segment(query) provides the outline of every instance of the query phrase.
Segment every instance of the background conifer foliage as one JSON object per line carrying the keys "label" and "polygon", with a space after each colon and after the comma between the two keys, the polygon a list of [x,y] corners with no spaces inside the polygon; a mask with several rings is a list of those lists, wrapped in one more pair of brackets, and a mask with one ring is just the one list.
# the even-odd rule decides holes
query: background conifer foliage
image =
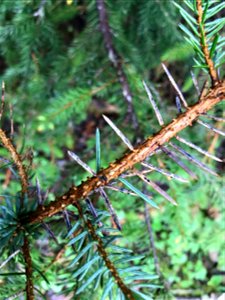
{"label": "background conifer foliage", "polygon": [[139,300],[164,299],[216,299],[224,296],[224,224],[225,117],[224,110],[225,88],[224,74],[225,52],[225,1],[209,0],[160,1],[154,0],[3,0],[0,4],[0,79],[1,83],[0,128],[0,300],[19,299]]}

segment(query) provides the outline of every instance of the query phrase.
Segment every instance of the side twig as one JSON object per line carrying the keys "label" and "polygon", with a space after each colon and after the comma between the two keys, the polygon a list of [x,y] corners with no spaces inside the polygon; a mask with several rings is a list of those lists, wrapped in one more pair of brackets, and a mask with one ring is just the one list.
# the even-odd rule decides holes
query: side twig
{"label": "side twig", "polygon": [[103,243],[101,239],[96,233],[94,227],[91,222],[83,217],[83,214],[81,205],[77,202],[76,201],[75,206],[77,207],[80,217],[84,220],[86,227],[87,225],[88,230],[92,237],[97,243],[97,247],[99,255],[100,255],[105,263],[106,267],[108,268],[115,280],[117,284],[120,288],[121,290],[128,300],[135,300],[135,299],[132,295],[132,291],[127,287],[118,273],[118,272],[111,260],[108,257],[108,255],[104,247]]}
{"label": "side twig", "polygon": [[203,52],[206,64],[208,65],[210,77],[211,77],[212,85],[213,86],[215,86],[218,82],[219,80],[217,72],[215,68],[214,63],[210,56],[209,48],[208,48],[206,36],[204,27],[203,22],[203,13],[202,0],[197,0],[197,5],[198,15],[197,20],[199,27],[199,31],[201,47]]}
{"label": "side twig", "polygon": [[[11,155],[12,159],[16,165],[18,170],[19,175],[21,180],[22,194],[22,200],[23,198],[23,196],[27,193],[28,187],[28,179],[25,167],[22,162],[21,158],[11,141],[6,135],[4,131],[1,128],[0,130],[0,139],[4,147],[8,150]],[[23,204],[23,200],[22,201]]]}

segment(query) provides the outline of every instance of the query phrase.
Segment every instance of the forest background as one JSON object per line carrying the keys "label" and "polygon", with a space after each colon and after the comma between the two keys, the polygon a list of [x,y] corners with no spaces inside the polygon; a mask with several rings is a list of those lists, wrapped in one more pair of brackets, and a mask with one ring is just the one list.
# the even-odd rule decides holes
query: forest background
{"label": "forest background", "polygon": [[[103,167],[121,156],[127,150],[103,119],[102,114],[108,116],[133,141],[154,134],[159,128],[156,118],[142,83],[144,79],[150,88],[166,122],[172,118],[176,112],[176,94],[161,66],[161,61],[168,67],[190,103],[195,102],[196,94],[193,82],[192,70],[202,88],[206,77],[199,69],[193,69],[193,49],[184,39],[179,26],[183,21],[177,8],[172,1],[128,0],[107,0],[106,4],[113,41],[113,46],[119,55],[133,99],[133,105],[139,124],[138,130],[127,116],[127,102],[122,93],[118,75],[108,55],[100,25],[98,12],[95,1],[82,1],[76,0],[58,1],[6,0],[0,2],[0,82],[4,81],[6,86],[5,101],[6,107],[1,126],[9,135],[13,134],[14,142],[30,163],[31,180],[34,187],[30,192],[35,192],[35,179],[39,178],[42,191],[49,190],[48,199],[53,201],[56,195],[61,195],[73,184],[78,184],[85,178],[83,170],[69,158],[67,151],[72,150],[94,169],[95,165],[95,136],[96,128],[100,129],[102,146],[101,161]],[[224,247],[224,176],[225,164],[212,161],[206,157],[202,159],[221,176],[215,177],[191,166],[199,180],[183,184],[178,184],[158,174],[152,174],[152,180],[156,182],[178,202],[177,207],[165,202],[160,194],[154,194],[154,199],[160,206],[160,211],[150,207],[146,210],[151,216],[151,229],[153,237],[149,235],[145,219],[146,207],[138,197],[110,192],[110,197],[122,226],[122,245],[127,246],[137,254],[146,255],[142,261],[148,271],[153,274],[159,271],[167,285],[174,295],[185,295],[200,296],[223,292],[223,276],[225,271],[223,247]],[[225,140],[208,132],[196,124],[181,135],[221,158],[225,151]],[[0,194],[13,193],[19,189],[19,184],[12,170],[5,167],[2,160]],[[174,162],[164,155],[156,158],[157,164],[163,168],[167,168],[180,175],[184,173]],[[37,241],[38,248],[32,250],[32,255],[48,246]],[[216,116],[225,117],[221,104],[216,109]],[[50,287],[53,293],[60,293],[59,286],[53,282]],[[0,157],[7,157],[5,149],[0,147]],[[98,208],[104,208],[103,202],[98,202]],[[56,237],[59,229],[55,226],[54,230]],[[221,11],[216,17],[224,17]],[[49,272],[48,278],[55,276]],[[13,118],[14,132],[11,127]],[[203,158],[197,153],[193,153],[198,157]],[[154,236],[154,250],[152,240]]]}

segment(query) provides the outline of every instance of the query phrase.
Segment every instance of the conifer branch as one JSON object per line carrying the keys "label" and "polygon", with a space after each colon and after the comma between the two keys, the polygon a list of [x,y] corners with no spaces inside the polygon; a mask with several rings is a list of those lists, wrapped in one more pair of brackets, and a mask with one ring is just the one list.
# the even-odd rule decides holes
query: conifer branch
{"label": "conifer branch", "polygon": [[121,290],[128,300],[135,300],[135,299],[132,294],[132,291],[127,287],[118,273],[118,272],[112,261],[108,258],[108,255],[104,247],[103,243],[101,239],[96,233],[94,227],[91,222],[91,221],[85,218],[84,218],[81,205],[77,202],[76,201],[75,205],[77,208],[80,216],[83,220],[88,229],[89,232],[93,239],[93,240],[97,242],[97,249],[99,254],[102,258],[105,263],[106,267],[108,268],[115,280],[117,284],[120,288]]}
{"label": "conifer branch", "polygon": [[24,243],[22,249],[25,262],[26,283],[26,292],[27,300],[34,300],[34,289],[32,277],[32,272],[33,274],[32,267],[32,262],[29,247],[29,242],[27,237],[25,235],[24,237]]}
{"label": "conifer branch", "polygon": [[157,133],[147,139],[141,144],[135,147],[132,151],[128,152],[122,157],[115,162],[110,164],[108,167],[102,170],[96,175],[90,178],[89,178],[78,186],[74,186],[69,189],[70,190],[60,197],[58,197],[56,201],[50,203],[46,206],[40,205],[38,209],[23,220],[24,223],[31,223],[40,222],[49,217],[65,209],[68,205],[73,204],[86,197],[92,192],[102,186],[104,186],[114,179],[118,178],[121,174],[130,169],[136,164],[144,160],[172,138],[176,136],[180,131],[189,126],[200,116],[208,111],[221,101],[225,99],[225,81],[222,81],[212,88],[207,95],[199,99],[198,103],[192,106],[187,108],[186,112],[182,113],[175,119]]}
{"label": "conifer branch", "polygon": [[21,182],[22,194],[22,201],[23,203],[23,198],[26,193],[27,193],[28,187],[28,179],[25,167],[22,162],[21,158],[11,141],[6,135],[4,131],[1,128],[0,131],[0,139],[5,149],[6,148],[8,150],[11,155],[12,159],[16,165],[17,167]]}
{"label": "conifer branch", "polygon": [[[26,275],[26,283],[22,287],[28,300],[33,300],[35,290],[34,279],[41,277],[33,274],[31,251],[29,236],[25,236],[25,225],[29,225],[37,222],[44,226],[49,235],[57,242],[56,238],[47,223],[44,223],[45,219],[58,213],[62,213],[70,235],[76,236],[68,243],[74,247],[75,241],[81,240],[77,250],[82,252],[83,243],[91,241],[90,246],[94,245],[95,254],[94,261],[100,260],[99,266],[105,265],[92,275],[99,275],[103,271],[97,282],[98,284],[106,271],[110,273],[108,282],[103,293],[102,299],[107,297],[106,291],[112,299],[114,290],[111,283],[117,283],[119,293],[124,294],[124,299],[132,300],[136,299],[135,295],[144,285],[137,285],[137,292],[133,287],[128,281],[129,277],[123,277],[121,270],[116,268],[118,261],[111,260],[111,254],[108,250],[107,230],[114,232],[114,228],[107,228],[105,232],[103,226],[99,226],[101,218],[96,218],[98,214],[88,196],[93,193],[99,193],[104,198],[115,224],[120,228],[115,212],[103,188],[109,188],[126,193],[133,193],[125,189],[112,186],[120,181],[129,188],[129,182],[121,177],[136,175],[166,199],[176,205],[176,203],[161,187],[142,174],[156,170],[170,178],[176,178],[184,182],[188,180],[151,165],[146,160],[158,152],[163,152],[172,159],[190,175],[195,178],[195,174],[185,165],[176,153],[186,156],[191,162],[195,162],[198,166],[212,174],[216,175],[216,173],[190,155],[170,140],[174,138],[201,153],[217,161],[224,161],[202,149],[194,144],[179,137],[180,131],[196,122],[215,133],[225,136],[224,132],[198,119],[203,116],[220,101],[225,100],[225,81],[220,80],[216,69],[219,65],[215,59],[221,60],[221,56],[215,46],[221,47],[224,43],[217,33],[213,41],[214,29],[211,35],[205,20],[212,17],[212,12],[206,17],[209,1],[195,0],[192,11],[196,13],[196,19],[184,13],[190,27],[197,37],[189,38],[199,56],[201,64],[197,62],[198,66],[207,69],[211,79],[211,89],[207,88],[206,92],[198,95],[198,103],[189,107],[181,91],[167,68],[163,65],[165,71],[178,96],[176,100],[179,115],[166,126],[146,83],[144,85],[159,123],[161,130],[134,147],[118,128],[105,116],[105,119],[128,147],[129,151],[119,159],[111,163],[106,169],[101,169],[100,160],[100,137],[98,146],[96,141],[96,173],[78,158],[74,159],[87,171],[92,175],[78,186],[73,186],[63,195],[46,205],[42,196],[40,185],[37,179],[37,199],[34,195],[32,205],[25,205],[26,195],[29,185],[28,171],[22,157],[17,151],[12,141],[13,129],[12,107],[10,106],[11,138],[7,137],[4,131],[0,128],[0,140],[12,157],[11,161],[16,165],[21,183],[21,196],[20,203],[6,199],[6,204],[1,213],[1,220],[4,226],[0,226],[4,243],[0,243],[0,249],[6,250],[9,246],[8,241],[12,244],[12,249],[19,249],[8,257],[0,267],[6,264],[20,250],[24,256],[23,263],[25,271],[22,273],[16,272],[15,275]],[[122,57],[113,43],[113,37],[107,12],[107,0],[96,0],[100,26],[108,58],[115,70],[116,78],[102,86],[92,90],[80,92],[81,99],[85,99],[103,89],[114,80],[118,81],[124,98],[128,107],[127,112],[128,119],[132,122],[137,134],[140,130],[137,117],[134,110],[132,101],[133,97]],[[88,250],[83,257],[79,253],[71,265],[76,265],[76,271],[72,277],[82,281],[88,270],[87,265],[92,254]],[[154,243],[154,238],[151,225],[151,220],[145,201],[145,218],[148,229],[150,242],[152,247],[156,272],[163,280]],[[72,227],[68,213],[65,208],[70,205],[75,205],[82,220],[82,227],[79,221]],[[73,96],[70,97],[50,115],[51,119],[74,106]],[[47,0],[42,0],[38,10],[32,15],[40,19],[44,17],[44,6]],[[85,200],[89,208],[89,212],[97,219],[95,224],[82,209],[81,200]],[[2,91],[2,101],[0,105],[0,121],[4,110],[5,91],[3,82]],[[64,245],[50,263],[48,267],[58,260],[63,253],[67,245]],[[84,290],[92,280],[97,278],[92,276],[77,290],[77,294]],[[144,196],[143,200],[147,196],[130,184],[134,195]],[[137,163],[141,163],[144,167],[140,172],[134,168]],[[165,144],[169,142],[169,146],[174,146],[177,152],[170,151]],[[133,277],[134,285],[143,279],[140,277]],[[82,257],[82,261],[87,260],[83,266],[77,261]],[[22,231],[22,235],[17,236],[21,239],[16,239],[18,229]],[[183,114],[180,101],[182,101],[186,111]],[[35,232],[37,226],[29,226],[29,229]],[[29,60],[29,46],[25,53]],[[185,1],[190,8],[192,8],[191,2]],[[211,116],[214,121],[220,118]],[[187,30],[188,37],[193,35]],[[197,90],[200,91],[197,84],[194,80]],[[166,281],[164,281],[165,288],[168,289]],[[214,11],[222,7],[218,5]],[[152,201],[154,207],[158,206]],[[6,299],[14,299],[15,296]],[[220,21],[220,26],[224,24]],[[37,205],[37,210],[33,211]],[[150,298],[147,296],[142,299]]]}
{"label": "conifer branch", "polygon": [[215,68],[214,63],[210,56],[210,52],[208,47],[206,35],[204,25],[203,15],[204,15],[202,3],[202,0],[197,0],[197,7],[198,15],[197,20],[199,28],[199,32],[200,40],[201,47],[203,52],[206,64],[208,65],[210,77],[211,77],[212,85],[215,86],[218,82],[219,81],[217,72]]}
{"label": "conifer branch", "polygon": [[133,98],[128,81],[122,65],[122,60],[120,56],[116,50],[113,44],[112,34],[111,31],[108,19],[105,2],[104,0],[96,0],[97,7],[99,15],[100,28],[102,32],[106,49],[108,51],[108,55],[109,59],[111,62],[117,73],[118,80],[121,84],[122,92],[124,98],[127,103],[128,107],[128,115],[132,122],[134,129],[138,129],[138,124],[136,116],[134,112],[132,101]]}

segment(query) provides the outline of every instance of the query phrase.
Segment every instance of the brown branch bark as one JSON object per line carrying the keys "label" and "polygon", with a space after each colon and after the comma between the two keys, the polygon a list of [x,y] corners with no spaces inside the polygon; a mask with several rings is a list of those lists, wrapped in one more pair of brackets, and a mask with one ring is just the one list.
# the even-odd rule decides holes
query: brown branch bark
{"label": "brown branch bark", "polygon": [[123,68],[122,61],[121,57],[120,56],[113,45],[113,40],[111,30],[109,24],[108,17],[104,0],[96,0],[97,7],[99,15],[100,29],[102,32],[105,45],[105,47],[108,53],[108,57],[111,62],[117,73],[118,80],[121,84],[122,92],[124,98],[127,103],[128,107],[128,115],[130,118],[133,124],[134,129],[137,129],[138,127],[137,119],[133,109],[132,101],[133,97],[130,89],[126,75]]}
{"label": "brown branch bark", "polygon": [[20,155],[18,154],[16,149],[9,138],[8,138],[5,133],[1,128],[0,131],[0,139],[5,149],[6,148],[8,150],[11,155],[12,159],[16,165],[17,167],[21,182],[22,190],[22,197],[27,193],[28,187],[28,180],[26,171],[25,167],[22,162]]}
{"label": "brown branch bark", "polygon": [[41,205],[36,211],[30,214],[27,218],[23,220],[23,223],[31,223],[40,222],[49,217],[63,210],[67,205],[74,204],[78,201],[86,197],[93,191],[101,186],[105,185],[119,177],[121,174],[130,169],[136,164],[144,160],[157,149],[164,144],[177,135],[180,131],[189,126],[202,114],[206,112],[216,105],[216,104],[225,99],[225,81],[219,83],[213,88],[209,92],[206,96],[200,99],[198,103],[187,109],[187,111],[179,116],[166,126],[161,129],[158,133],[146,139],[143,143],[139,145],[132,151],[128,152],[122,157],[113,163],[112,163],[106,168],[102,170],[95,176],[89,178],[78,186],[71,187],[70,190],[60,197],[58,197],[56,201],[50,203],[46,206]]}
{"label": "brown branch bark", "polygon": [[22,248],[24,258],[25,262],[26,283],[26,299],[29,300],[34,300],[34,289],[32,277],[32,262],[29,247],[29,242],[27,237],[25,235],[24,240],[24,244]]}
{"label": "brown branch bark", "polygon": [[[215,86],[218,82],[219,81],[217,72],[215,68],[213,60],[210,57],[210,53],[208,48],[206,36],[203,24],[203,17],[202,0],[197,0],[197,6],[198,16],[197,20],[199,27],[199,31],[201,47],[204,55],[206,64],[208,65],[210,77],[211,77],[212,85]],[[202,31],[201,29],[202,27]]]}

